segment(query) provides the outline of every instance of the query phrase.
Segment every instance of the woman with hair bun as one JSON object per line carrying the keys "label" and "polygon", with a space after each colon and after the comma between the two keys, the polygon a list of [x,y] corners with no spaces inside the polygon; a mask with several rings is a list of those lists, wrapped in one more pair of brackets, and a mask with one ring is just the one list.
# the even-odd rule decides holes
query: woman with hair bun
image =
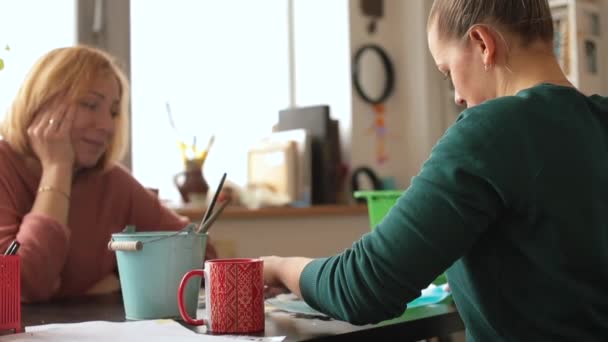
{"label": "woman with hair bun", "polygon": [[428,44],[439,71],[454,84],[456,103],[466,108],[438,142],[416,177],[382,222],[343,253],[327,258],[265,257],[265,282],[270,287],[283,287],[300,296],[312,307],[333,317],[357,324],[374,323],[400,315],[407,303],[420,295],[420,291],[446,270],[455,303],[465,324],[468,341],[603,341],[608,335],[608,97],[584,95],[567,80],[553,53],[553,28],[548,0],[435,0],[428,21]]}

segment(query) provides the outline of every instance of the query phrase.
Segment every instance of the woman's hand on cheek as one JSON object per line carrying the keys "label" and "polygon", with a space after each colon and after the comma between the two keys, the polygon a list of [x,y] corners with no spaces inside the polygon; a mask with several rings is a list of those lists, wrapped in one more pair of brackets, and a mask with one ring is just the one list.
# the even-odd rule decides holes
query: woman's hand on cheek
{"label": "woman's hand on cheek", "polygon": [[74,164],[75,156],[74,150],[71,139],[71,132],[74,119],[74,107],[54,102],[42,108],[28,128],[27,132],[31,147],[41,163],[43,170],[53,167],[65,167],[72,169]]}

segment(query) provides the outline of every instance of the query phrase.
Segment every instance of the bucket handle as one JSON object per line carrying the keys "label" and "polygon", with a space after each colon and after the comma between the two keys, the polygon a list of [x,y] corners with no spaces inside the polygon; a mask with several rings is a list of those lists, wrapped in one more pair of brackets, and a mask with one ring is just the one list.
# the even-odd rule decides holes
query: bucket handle
{"label": "bucket handle", "polygon": [[[143,249],[144,242],[140,241],[117,241],[111,240],[108,244],[108,250],[113,251],[139,251]],[[155,242],[176,236],[184,232],[192,233],[195,225],[191,223],[185,227],[179,230],[172,234],[154,239],[146,241],[146,243],[150,243]]]}
{"label": "bucket handle", "polygon": [[113,251],[139,251],[143,249],[143,243],[140,241],[115,241],[111,240],[108,244],[108,250]]}
{"label": "bucket handle", "polygon": [[159,241],[166,239],[171,238],[178,235],[183,232],[192,233],[195,226],[193,223],[189,224],[185,227],[179,230],[172,234],[166,236],[158,237],[159,238],[149,240],[145,242],[146,244]]}

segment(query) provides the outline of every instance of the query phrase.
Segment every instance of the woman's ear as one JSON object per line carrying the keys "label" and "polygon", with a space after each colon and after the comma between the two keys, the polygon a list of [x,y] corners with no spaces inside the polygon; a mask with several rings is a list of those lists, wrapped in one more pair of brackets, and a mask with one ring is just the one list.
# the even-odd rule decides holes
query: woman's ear
{"label": "woman's ear", "polygon": [[483,63],[486,70],[496,64],[496,49],[497,45],[496,42],[496,36],[494,32],[484,25],[474,25],[469,31],[469,38],[471,42],[473,49],[473,53],[479,53]]}

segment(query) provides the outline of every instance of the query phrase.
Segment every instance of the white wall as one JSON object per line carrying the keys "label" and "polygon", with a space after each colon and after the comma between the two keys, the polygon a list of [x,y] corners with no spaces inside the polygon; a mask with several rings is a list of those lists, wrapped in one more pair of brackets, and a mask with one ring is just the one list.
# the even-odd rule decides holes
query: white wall
{"label": "white wall", "polygon": [[[426,19],[433,1],[427,0],[384,0],[385,17],[379,21],[377,31],[374,35],[370,35],[365,31],[368,20],[360,14],[359,0],[350,0],[351,32],[351,52],[353,56],[359,46],[366,43],[375,43],[384,47],[392,59],[396,70],[396,86],[394,94],[387,102],[387,123],[389,134],[387,145],[390,160],[382,165],[375,163],[373,137],[366,132],[372,121],[371,109],[353,91],[352,144],[352,161],[355,166],[363,164],[370,165],[376,168],[382,176],[395,176],[400,187],[404,188],[408,186],[412,176],[416,175],[435,143],[448,126],[454,121],[461,109],[454,105],[447,85],[437,70],[428,49],[426,38]],[[608,0],[598,0],[602,7],[601,29],[603,34],[603,64],[608,62]],[[608,65],[603,65],[601,94],[608,95]]]}
{"label": "white wall", "polygon": [[364,234],[370,232],[369,219],[366,214],[349,216],[297,217],[255,218],[257,219],[220,218],[213,226],[210,235],[221,257],[255,257],[269,255],[319,257],[329,256],[340,252],[349,247]]}
{"label": "white wall", "polygon": [[367,132],[373,121],[372,109],[353,92],[352,119],[352,162],[353,166],[366,165],[372,166],[382,176],[394,176],[400,189],[409,186],[411,177],[417,174],[421,165],[427,157],[432,147],[443,132],[446,126],[443,106],[442,79],[434,64],[427,47],[426,28],[427,14],[430,8],[431,1],[421,0],[412,1],[392,0],[384,0],[384,17],[378,22],[376,34],[369,35],[366,30],[368,19],[363,16],[359,8],[359,1],[350,0],[351,28],[351,52],[353,56],[362,44],[374,43],[383,47],[393,62],[396,76],[394,94],[386,101],[386,124],[387,128],[386,147],[389,159],[383,164],[376,163],[374,136]]}

